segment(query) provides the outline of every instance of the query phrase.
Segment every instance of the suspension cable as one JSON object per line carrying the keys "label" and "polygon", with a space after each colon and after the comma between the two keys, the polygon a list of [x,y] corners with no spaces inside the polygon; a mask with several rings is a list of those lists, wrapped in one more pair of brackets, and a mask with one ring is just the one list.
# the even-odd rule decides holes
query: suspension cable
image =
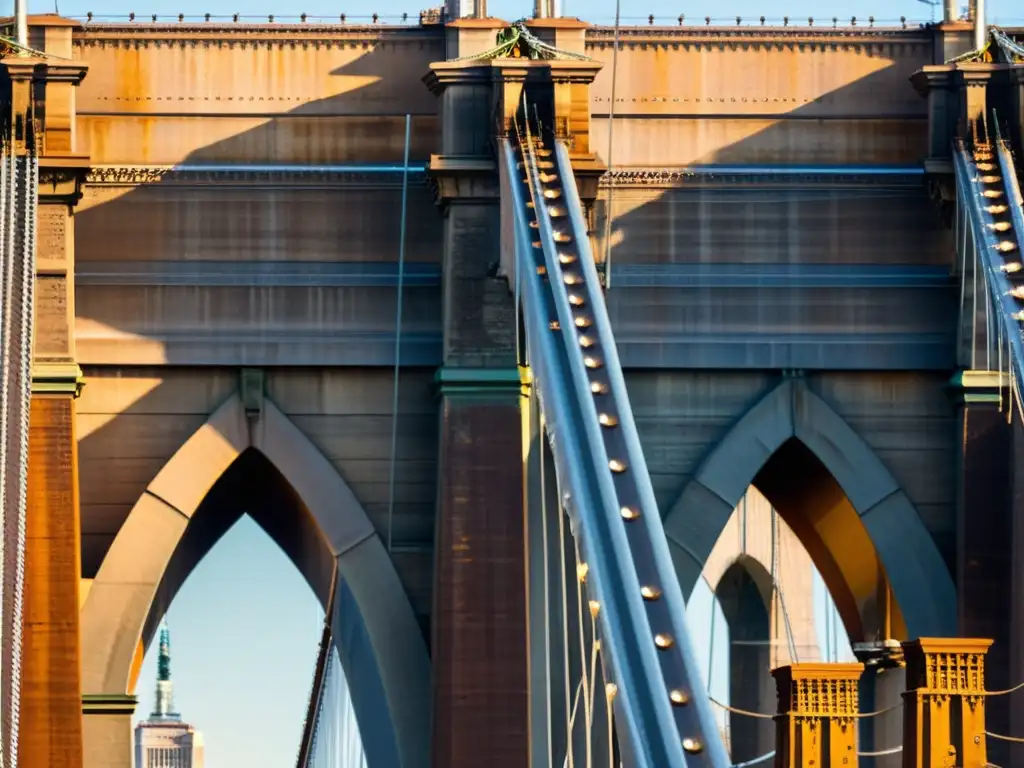
{"label": "suspension cable", "polygon": [[392,422],[390,456],[387,528],[387,549],[390,556],[393,546],[393,524],[395,495],[400,371],[400,361],[405,263],[410,145],[411,135],[411,115],[406,113],[405,128],[405,137],[402,185],[397,292],[392,411]]}
{"label": "suspension cable", "polygon": [[616,0],[615,22],[613,42],[611,98],[608,122],[608,188],[604,227],[604,260],[605,290],[611,288],[611,234],[613,213],[612,211],[614,176],[612,172],[614,119],[615,114],[617,75],[617,64],[619,44],[621,0]]}

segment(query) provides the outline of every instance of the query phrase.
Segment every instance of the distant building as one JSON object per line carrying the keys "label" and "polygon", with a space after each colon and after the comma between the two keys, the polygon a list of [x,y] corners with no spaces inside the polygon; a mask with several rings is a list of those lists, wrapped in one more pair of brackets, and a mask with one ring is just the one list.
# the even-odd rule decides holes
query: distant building
{"label": "distant building", "polygon": [[173,700],[173,685],[170,672],[170,648],[169,631],[166,624],[161,624],[159,636],[159,651],[155,709],[148,719],[137,724],[135,732],[135,768],[204,768],[204,751],[202,734],[190,725],[182,721],[180,714],[174,711]]}

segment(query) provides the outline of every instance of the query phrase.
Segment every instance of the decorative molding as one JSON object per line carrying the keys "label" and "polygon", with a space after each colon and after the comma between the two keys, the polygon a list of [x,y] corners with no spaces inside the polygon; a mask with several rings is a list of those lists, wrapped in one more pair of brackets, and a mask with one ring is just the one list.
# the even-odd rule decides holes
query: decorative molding
{"label": "decorative molding", "polygon": [[60,395],[70,395],[75,398],[79,397],[85,384],[84,376],[79,364],[72,362],[34,362],[32,366],[32,383],[31,390],[32,394]]}
{"label": "decorative molding", "polygon": [[[402,183],[402,170],[401,166],[385,171],[361,171],[357,169],[332,169],[328,167],[311,167],[292,166],[276,169],[271,166],[245,169],[226,166],[216,166],[205,169],[200,166],[182,167],[174,166],[109,165],[93,167],[84,179],[88,185],[127,186],[131,187],[147,184],[170,184],[180,186],[272,185],[310,187],[381,188],[400,187]],[[415,184],[425,183],[422,167],[410,168],[410,183]]]}
{"label": "decorative molding", "polygon": [[855,169],[831,170],[826,167],[816,171],[797,172],[793,173],[781,170],[727,167],[717,170],[712,165],[698,168],[633,168],[614,170],[604,174],[600,182],[601,189],[612,187],[653,188],[674,188],[683,186],[764,183],[784,184],[794,186],[819,185],[835,185],[852,186],[885,184],[890,185],[920,185],[922,173],[916,169],[896,169],[885,173],[859,172]]}
{"label": "decorative molding", "polygon": [[82,693],[82,715],[134,715],[139,700],[136,695],[107,693],[95,694]]}
{"label": "decorative molding", "polygon": [[404,47],[418,45],[420,49],[437,48],[443,58],[444,26],[405,27],[335,24],[235,24],[182,22],[164,23],[137,22],[126,24],[91,23],[73,32],[73,48],[112,48],[116,49],[171,48],[255,49],[260,48],[299,50],[368,50]]}
{"label": "decorative molding", "polygon": [[[620,44],[623,48],[691,50],[763,50],[814,52],[845,50],[878,57],[890,55],[894,46],[919,46],[930,51],[933,39],[932,31],[925,29],[906,29],[899,27],[742,27],[652,27],[620,28],[618,35]],[[611,27],[594,27],[586,31],[586,49],[591,50],[612,49],[616,31]]]}

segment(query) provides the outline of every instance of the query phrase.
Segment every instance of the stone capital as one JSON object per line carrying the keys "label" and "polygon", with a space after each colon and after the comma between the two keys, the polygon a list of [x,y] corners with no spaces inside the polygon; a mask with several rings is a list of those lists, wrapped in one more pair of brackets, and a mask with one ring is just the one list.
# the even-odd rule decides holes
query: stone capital
{"label": "stone capital", "polygon": [[910,79],[916,91],[923,97],[927,97],[930,92],[937,90],[949,90],[953,84],[953,73],[956,67],[950,63],[942,65],[927,65],[913,74]]}
{"label": "stone capital", "polygon": [[970,87],[986,87],[991,81],[994,74],[1006,70],[1006,65],[975,62],[964,62],[956,65],[956,70],[958,74],[958,83]]}
{"label": "stone capital", "polygon": [[63,202],[73,207],[81,198],[83,185],[90,168],[90,158],[83,154],[70,153],[65,155],[45,154],[40,159],[38,192],[40,202]]}
{"label": "stone capital", "polygon": [[435,191],[436,203],[443,205],[459,201],[499,200],[500,188],[497,165],[492,158],[473,156],[431,155],[428,167],[428,173]]}

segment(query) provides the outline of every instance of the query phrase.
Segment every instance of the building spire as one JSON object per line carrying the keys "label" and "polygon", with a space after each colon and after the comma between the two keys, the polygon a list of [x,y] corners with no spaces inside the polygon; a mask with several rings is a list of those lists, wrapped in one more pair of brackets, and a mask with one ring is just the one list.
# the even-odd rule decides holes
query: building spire
{"label": "building spire", "polygon": [[173,687],[170,668],[171,657],[169,629],[165,617],[159,628],[159,649],[156,691],[156,704],[152,717],[156,719],[180,719],[179,713],[174,712],[173,701]]}

